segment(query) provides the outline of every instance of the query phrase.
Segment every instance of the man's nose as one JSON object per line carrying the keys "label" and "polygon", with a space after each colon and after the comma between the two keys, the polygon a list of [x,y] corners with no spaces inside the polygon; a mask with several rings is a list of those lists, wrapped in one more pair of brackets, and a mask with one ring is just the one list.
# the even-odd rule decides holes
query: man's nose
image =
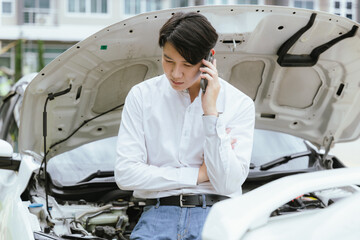
{"label": "man's nose", "polygon": [[183,75],[182,68],[179,66],[177,66],[175,65],[172,70],[172,74],[173,78],[181,78]]}

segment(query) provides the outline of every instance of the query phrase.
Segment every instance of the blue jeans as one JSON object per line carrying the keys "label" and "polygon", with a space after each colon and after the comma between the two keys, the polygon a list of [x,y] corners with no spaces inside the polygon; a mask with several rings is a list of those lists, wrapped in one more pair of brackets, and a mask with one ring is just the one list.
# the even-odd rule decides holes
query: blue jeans
{"label": "blue jeans", "polygon": [[201,239],[201,234],[205,220],[210,210],[210,207],[202,208],[203,207],[183,208],[176,206],[146,206],[137,224],[132,232],[130,239],[133,240],[145,239],[160,240],[190,240]]}

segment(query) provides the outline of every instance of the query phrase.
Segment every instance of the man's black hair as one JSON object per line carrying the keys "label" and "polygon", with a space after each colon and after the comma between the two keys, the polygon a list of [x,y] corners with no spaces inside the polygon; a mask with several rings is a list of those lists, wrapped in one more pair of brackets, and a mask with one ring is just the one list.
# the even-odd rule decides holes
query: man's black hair
{"label": "man's black hair", "polygon": [[163,48],[166,42],[170,42],[183,58],[188,62],[194,65],[196,64],[206,57],[211,49],[215,47],[218,37],[216,31],[207,19],[206,17],[198,13],[192,12],[185,13],[181,12],[177,12],[164,24],[160,30],[159,39],[159,46]]}

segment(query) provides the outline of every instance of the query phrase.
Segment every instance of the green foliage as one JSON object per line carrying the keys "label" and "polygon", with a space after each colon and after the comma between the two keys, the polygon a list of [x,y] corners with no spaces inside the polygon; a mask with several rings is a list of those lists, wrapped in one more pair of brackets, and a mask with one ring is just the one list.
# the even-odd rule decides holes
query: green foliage
{"label": "green foliage", "polygon": [[45,65],[44,62],[44,56],[43,58],[44,51],[43,42],[42,40],[38,40],[37,42],[38,48],[38,67],[37,71],[40,72]]}
{"label": "green foliage", "polygon": [[14,79],[15,77],[15,82],[19,80],[22,76],[22,67],[23,49],[23,39],[19,39],[18,41],[17,39],[17,43],[15,47],[15,74]]}

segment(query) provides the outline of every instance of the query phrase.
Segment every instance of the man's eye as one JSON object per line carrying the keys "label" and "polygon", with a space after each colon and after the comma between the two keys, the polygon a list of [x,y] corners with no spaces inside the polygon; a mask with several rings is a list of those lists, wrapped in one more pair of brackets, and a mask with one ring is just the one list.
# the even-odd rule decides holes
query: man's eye
{"label": "man's eye", "polygon": [[184,64],[185,67],[192,67],[194,65],[188,64]]}

